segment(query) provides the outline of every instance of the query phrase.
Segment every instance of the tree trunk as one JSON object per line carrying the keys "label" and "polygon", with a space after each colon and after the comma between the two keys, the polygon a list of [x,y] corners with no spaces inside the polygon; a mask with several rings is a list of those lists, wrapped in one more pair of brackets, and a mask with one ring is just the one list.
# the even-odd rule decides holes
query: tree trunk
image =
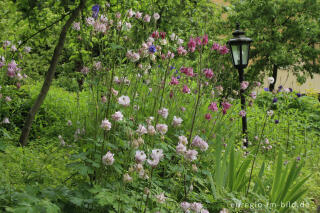
{"label": "tree trunk", "polygon": [[27,145],[28,141],[28,137],[31,129],[32,123],[35,117],[35,116],[43,102],[49,90],[52,81],[54,77],[55,72],[59,57],[62,51],[66,37],[67,32],[71,25],[77,17],[82,9],[86,6],[85,5],[86,0],[81,0],[79,5],[72,13],[70,17],[65,24],[62,29],[60,35],[58,43],[55,48],[50,64],[49,68],[45,77],[45,79],[41,90],[34,104],[30,110],[25,122],[19,141],[22,146],[23,146]]}
{"label": "tree trunk", "polygon": [[272,77],[274,78],[274,82],[273,83],[269,85],[269,91],[273,92],[272,91],[274,90],[277,79],[278,66],[274,64],[273,67]]}

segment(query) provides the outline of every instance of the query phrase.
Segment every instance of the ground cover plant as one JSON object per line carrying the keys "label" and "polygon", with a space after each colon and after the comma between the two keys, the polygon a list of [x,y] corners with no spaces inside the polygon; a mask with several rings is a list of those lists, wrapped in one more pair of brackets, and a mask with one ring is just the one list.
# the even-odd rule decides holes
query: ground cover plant
{"label": "ground cover plant", "polygon": [[[27,11],[29,25],[37,25],[37,20],[46,15],[33,16],[35,11],[57,14],[64,12],[75,15],[69,27],[63,24],[66,35],[61,53],[57,54],[58,44],[53,54],[60,57],[53,69],[54,58],[50,61],[54,46],[50,43],[46,52],[42,46],[47,42],[43,35],[26,36],[24,27],[20,32],[24,41],[20,42],[13,36],[3,39],[1,51],[0,74],[0,166],[1,170],[0,199],[0,210],[6,212],[243,212],[309,212],[319,208],[320,196],[319,150],[320,106],[317,96],[313,93],[303,95],[289,88],[280,87],[270,92],[268,88],[263,89],[260,82],[250,79],[239,83],[237,74],[232,65],[226,39],[219,38],[220,29],[212,31],[208,24],[224,29],[216,19],[208,20],[206,14],[221,13],[220,9],[205,1],[173,1],[171,6],[181,10],[181,20],[172,21],[170,17],[174,12],[167,9],[161,1],[154,1],[151,6],[145,3],[115,1],[107,2],[82,1],[73,2],[63,1],[56,3],[49,1],[38,1],[38,5],[8,3],[10,10]],[[26,117],[43,92],[43,72],[52,71],[54,80],[48,84],[50,88],[44,96],[43,104],[39,105],[26,140],[22,140]],[[248,103],[245,110],[241,110],[238,97],[240,89],[244,91]],[[241,119],[246,116],[248,120],[248,139],[242,135]],[[59,28],[55,26],[40,33],[59,33]],[[49,40],[55,41],[62,37],[62,32],[59,38],[50,36]],[[36,61],[47,66],[38,68]],[[269,83],[274,84],[274,77],[269,77]],[[37,36],[43,39],[36,42]],[[53,23],[51,18],[45,22]],[[190,20],[184,17],[188,13]]]}

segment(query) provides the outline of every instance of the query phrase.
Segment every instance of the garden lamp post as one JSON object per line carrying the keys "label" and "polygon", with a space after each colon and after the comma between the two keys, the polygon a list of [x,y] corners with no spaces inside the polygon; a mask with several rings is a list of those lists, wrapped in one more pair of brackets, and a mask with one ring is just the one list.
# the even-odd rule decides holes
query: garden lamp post
{"label": "garden lamp post", "polygon": [[[236,26],[236,30],[233,34],[234,38],[230,39],[227,43],[231,51],[232,59],[232,60],[234,67],[238,69],[239,75],[239,79],[240,85],[244,80],[244,68],[246,68],[248,64],[249,58],[250,42],[251,44],[252,40],[244,35],[245,33],[239,29],[240,26],[237,22]],[[242,128],[243,134],[246,140],[244,143],[244,146],[248,147],[247,126],[247,122],[246,115],[242,117]],[[244,94],[244,90],[240,88],[241,110],[245,111],[246,107],[245,97]]]}

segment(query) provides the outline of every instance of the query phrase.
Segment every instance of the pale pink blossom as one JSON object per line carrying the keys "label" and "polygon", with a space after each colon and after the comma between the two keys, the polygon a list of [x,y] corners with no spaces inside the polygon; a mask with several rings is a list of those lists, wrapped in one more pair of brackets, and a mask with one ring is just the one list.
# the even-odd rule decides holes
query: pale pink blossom
{"label": "pale pink blossom", "polygon": [[255,93],[254,91],[250,93],[250,95],[252,99],[256,99],[257,96],[256,91]]}
{"label": "pale pink blossom", "polygon": [[9,124],[10,122],[8,117],[5,117],[2,122],[4,124]]}
{"label": "pale pink blossom", "polygon": [[157,13],[155,13],[154,12],[153,17],[156,21],[160,18],[160,15]]}
{"label": "pale pink blossom", "polygon": [[155,135],[156,131],[154,127],[155,126],[149,125],[147,131],[148,129],[148,134],[151,135]]}
{"label": "pale pink blossom", "polygon": [[107,131],[109,131],[110,130],[112,125],[111,122],[110,122],[106,119],[105,118],[102,122],[100,127]]}
{"label": "pale pink blossom", "polygon": [[180,206],[184,212],[189,212],[189,210],[191,206],[191,204],[187,202],[186,203],[185,201],[181,203]]}
{"label": "pale pink blossom", "polygon": [[127,106],[126,107],[130,105],[130,98],[127,96],[122,96],[118,98],[118,103],[123,106]]}
{"label": "pale pink blossom", "polygon": [[197,154],[199,153],[195,150],[187,150],[185,154],[185,158],[190,161],[193,161],[197,159]]}
{"label": "pale pink blossom", "polygon": [[157,202],[158,201],[160,203],[164,203],[167,198],[165,197],[164,193],[160,193],[162,194],[156,195]]}
{"label": "pale pink blossom", "polygon": [[135,159],[138,164],[142,164],[146,159],[147,156],[146,155],[144,152],[144,151],[137,150],[135,155]]}
{"label": "pale pink blossom", "polygon": [[138,19],[141,19],[142,17],[142,13],[138,11],[138,12],[135,13],[135,17]]}
{"label": "pale pink blossom", "polygon": [[74,22],[72,28],[77,31],[80,31],[80,22]]}
{"label": "pale pink blossom", "polygon": [[166,134],[166,133],[168,130],[168,126],[165,124],[157,124],[156,127],[157,131],[162,135]]}
{"label": "pale pink blossom", "polygon": [[167,108],[163,108],[159,110],[158,113],[160,115],[165,119],[168,117],[168,109]]}
{"label": "pale pink blossom", "polygon": [[129,183],[127,182],[132,182],[133,179],[132,178],[127,172],[125,175],[124,173],[123,180],[124,182]]}
{"label": "pale pink blossom", "polygon": [[187,149],[185,145],[181,143],[179,143],[176,147],[176,152],[179,154],[184,154],[185,153]]}
{"label": "pale pink blossom", "polygon": [[203,206],[202,204],[197,202],[193,202],[191,205],[190,209],[197,213],[201,213],[201,208],[202,210]]}
{"label": "pale pink blossom", "polygon": [[138,129],[135,131],[140,135],[147,134],[148,133],[146,127],[144,125],[140,124],[139,123]]}
{"label": "pale pink blossom", "polygon": [[112,88],[111,87],[111,91],[114,96],[117,96],[118,95],[118,91]]}
{"label": "pale pink blossom", "polygon": [[249,82],[247,81],[242,81],[240,87],[242,90],[246,90],[248,88],[249,84]]}
{"label": "pale pink blossom", "polygon": [[193,146],[200,148],[201,151],[206,151],[208,149],[208,145],[206,141],[201,138],[200,136],[196,135],[193,140],[191,144]]}
{"label": "pale pink blossom", "polygon": [[87,24],[92,26],[93,24],[94,26],[95,21],[93,17],[88,17],[87,19],[86,17],[86,22]]}
{"label": "pale pink blossom", "polygon": [[242,110],[239,112],[239,114],[241,117],[245,117],[246,115],[246,111]]}
{"label": "pale pink blossom", "polygon": [[183,121],[183,119],[179,117],[174,116],[173,119],[172,124],[174,127],[178,127],[182,125],[181,124]]}
{"label": "pale pink blossom", "polygon": [[81,73],[84,73],[82,74],[87,75],[90,71],[88,67],[84,67],[81,69]]}
{"label": "pale pink blossom", "polygon": [[112,116],[112,119],[116,121],[122,121],[123,119],[123,114],[119,111],[115,112]]}
{"label": "pale pink blossom", "polygon": [[179,139],[179,143],[183,143],[181,144],[187,145],[188,144],[188,140],[186,136],[179,136],[178,139]]}
{"label": "pale pink blossom", "polygon": [[151,16],[147,14],[146,14],[143,19],[143,21],[148,23],[149,21],[150,23]]}
{"label": "pale pink blossom", "polygon": [[114,162],[114,154],[109,151],[102,157],[102,160],[103,164],[108,165],[112,165]]}

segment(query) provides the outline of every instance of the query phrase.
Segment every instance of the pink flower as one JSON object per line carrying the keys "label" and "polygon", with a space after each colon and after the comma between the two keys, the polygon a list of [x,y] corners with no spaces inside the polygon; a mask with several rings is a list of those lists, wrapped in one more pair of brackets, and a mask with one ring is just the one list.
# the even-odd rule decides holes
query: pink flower
{"label": "pink flower", "polygon": [[111,91],[114,96],[117,96],[118,95],[118,91],[112,88],[111,87]]}
{"label": "pink flower", "polygon": [[155,13],[154,12],[153,17],[156,21],[160,18],[160,15],[157,13]]}
{"label": "pink flower", "polygon": [[149,135],[154,135],[156,132],[155,128],[153,127],[155,126],[149,125],[147,130]]}
{"label": "pink flower", "polygon": [[190,52],[194,52],[196,48],[196,40],[191,37],[188,43],[188,48]]}
{"label": "pink flower", "polygon": [[168,126],[165,124],[157,124],[156,127],[157,131],[162,135],[166,134],[166,133],[168,130]]}
{"label": "pink flower", "polygon": [[158,31],[154,31],[151,36],[153,37],[151,38],[159,38],[159,32]]}
{"label": "pink flower", "polygon": [[239,114],[241,117],[245,117],[246,115],[246,111],[242,110],[239,112]]}
{"label": "pink flower", "polygon": [[179,117],[174,116],[173,119],[172,124],[175,128],[176,127],[180,126],[183,121],[183,119]]}
{"label": "pink flower", "polygon": [[77,31],[80,31],[80,22],[74,22],[72,28]]}
{"label": "pink flower", "polygon": [[180,206],[183,210],[185,212],[189,212],[189,210],[191,206],[191,204],[187,202],[185,202],[185,201],[181,203]]}
{"label": "pink flower", "polygon": [[14,45],[11,46],[11,51],[14,52],[18,51],[17,50],[16,46]]}
{"label": "pink flower", "polygon": [[201,213],[201,208],[202,210],[203,206],[201,203],[194,202],[192,203],[190,208],[195,212],[197,213]]}
{"label": "pink flower", "polygon": [[205,119],[207,120],[211,120],[212,117],[210,113],[206,113],[208,114],[205,114]]}
{"label": "pink flower", "polygon": [[225,44],[224,46],[220,46],[219,51],[221,55],[227,54],[229,51],[229,50]]}
{"label": "pink flower", "polygon": [[219,50],[220,49],[220,45],[218,43],[214,43],[211,49],[212,50]]}
{"label": "pink flower", "polygon": [[178,139],[179,139],[179,143],[182,143],[183,145],[187,145],[188,143],[187,137],[183,136],[179,136]]}
{"label": "pink flower", "polygon": [[199,153],[195,150],[187,150],[185,154],[185,158],[190,161],[193,161],[197,159],[197,154]]}
{"label": "pink flower", "polygon": [[177,50],[177,51],[179,55],[183,55],[183,56],[187,54],[187,50],[183,49],[185,48],[181,46],[179,46]]}
{"label": "pink flower", "polygon": [[144,152],[144,151],[137,150],[135,155],[135,159],[138,164],[140,164],[144,162],[145,160],[146,162],[146,157],[147,157],[145,153]]}
{"label": "pink flower", "polygon": [[256,92],[251,92],[250,94],[251,98],[256,99],[257,95]]}
{"label": "pink flower", "polygon": [[182,91],[184,93],[190,93],[190,90],[187,85],[184,85]]}
{"label": "pink flower", "polygon": [[105,118],[102,122],[100,127],[107,131],[109,131],[111,128],[112,124],[106,119]]}
{"label": "pink flower", "polygon": [[119,111],[115,112],[112,116],[112,119],[116,121],[122,121],[123,119],[123,114]]}
{"label": "pink flower", "polygon": [[163,150],[161,149],[154,149],[156,150],[152,150],[152,154],[150,155],[152,159],[148,159],[147,161],[150,166],[155,167],[159,164],[160,161],[163,157]]}
{"label": "pink flower", "polygon": [[208,145],[206,141],[205,141],[200,137],[197,135],[196,135],[193,140],[191,144],[193,146],[200,148],[201,151],[206,151],[208,149]]}
{"label": "pink flower", "polygon": [[217,104],[214,102],[210,103],[210,104],[208,108],[210,110],[214,112],[217,112],[218,110]]}
{"label": "pink flower", "polygon": [[112,154],[109,150],[102,158],[102,162],[106,165],[112,165],[114,162],[114,154]]}
{"label": "pink flower", "polygon": [[168,117],[168,109],[167,108],[163,108],[159,110],[158,113],[160,115],[165,119]]}
{"label": "pink flower", "polygon": [[162,194],[156,195],[156,197],[158,202],[160,203],[164,203],[167,198],[165,197],[164,193],[160,193]]}
{"label": "pink flower", "polygon": [[226,114],[227,110],[232,106],[230,103],[226,102],[222,102],[222,104],[221,104],[223,108],[222,112],[223,110],[223,114]]}
{"label": "pink flower", "polygon": [[162,39],[165,39],[166,35],[166,32],[160,32],[160,35]]}
{"label": "pink flower", "polygon": [[125,175],[124,173],[123,180],[123,181],[127,183],[132,181],[133,180],[131,176],[127,173]]}
{"label": "pink flower", "polygon": [[90,71],[88,67],[84,67],[81,69],[81,73],[84,73],[82,74],[87,75],[89,72]]}
{"label": "pink flower", "polygon": [[214,75],[212,70],[207,68],[205,69],[204,69],[203,73],[204,73],[207,79],[211,79],[213,76]]}
{"label": "pink flower", "polygon": [[148,23],[149,21],[150,23],[151,16],[147,14],[146,14],[143,19],[143,21]]}
{"label": "pink flower", "polygon": [[127,96],[122,96],[118,98],[118,103],[123,106],[127,106],[126,107],[130,105],[130,98]]}
{"label": "pink flower", "polygon": [[102,96],[101,98],[101,102],[104,103],[106,103],[107,99],[106,96]]}
{"label": "pink flower", "polygon": [[178,85],[179,84],[179,80],[175,77],[172,77],[171,80],[170,84],[173,85]]}
{"label": "pink flower", "polygon": [[182,67],[180,70],[180,71],[188,76],[192,77],[194,75],[193,72],[193,68],[191,67]]}
{"label": "pink flower", "polygon": [[138,11],[139,12],[136,12],[135,16],[137,19],[141,19],[142,17],[142,13]]}
{"label": "pink flower", "polygon": [[7,117],[5,117],[2,122],[4,124],[10,124],[9,118]]}
{"label": "pink flower", "polygon": [[187,149],[185,145],[181,143],[180,143],[176,146],[176,150],[177,154],[184,154],[185,153]]}
{"label": "pink flower", "polygon": [[249,84],[249,82],[247,81],[242,81],[240,86],[242,90],[246,90],[248,88]]}
{"label": "pink flower", "polygon": [[147,134],[147,130],[144,125],[139,124],[138,129],[135,131],[140,135]]}
{"label": "pink flower", "polygon": [[204,35],[202,39],[202,43],[203,45],[207,45],[208,43],[208,35]]}
{"label": "pink flower", "polygon": [[6,96],[5,99],[6,102],[11,102],[12,100],[10,96]]}
{"label": "pink flower", "polygon": [[202,42],[201,37],[197,37],[196,36],[195,41],[197,45],[202,45]]}
{"label": "pink flower", "polygon": [[132,16],[136,13],[131,9],[133,8],[130,8],[127,13],[128,18],[134,17]]}

